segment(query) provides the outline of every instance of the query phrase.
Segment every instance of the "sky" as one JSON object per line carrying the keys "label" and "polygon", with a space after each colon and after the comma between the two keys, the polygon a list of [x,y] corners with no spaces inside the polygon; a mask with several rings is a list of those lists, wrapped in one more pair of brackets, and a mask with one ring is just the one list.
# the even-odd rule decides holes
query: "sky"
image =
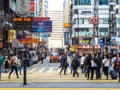
{"label": "sky", "polygon": [[48,0],[48,10],[63,10],[63,1],[65,0]]}

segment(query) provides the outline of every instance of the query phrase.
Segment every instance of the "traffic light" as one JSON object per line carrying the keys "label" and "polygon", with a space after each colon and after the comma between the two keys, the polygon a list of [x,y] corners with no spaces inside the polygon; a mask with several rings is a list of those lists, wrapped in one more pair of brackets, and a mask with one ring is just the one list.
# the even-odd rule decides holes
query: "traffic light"
{"label": "traffic light", "polygon": [[109,45],[111,44],[111,38],[110,37],[106,39],[106,44]]}

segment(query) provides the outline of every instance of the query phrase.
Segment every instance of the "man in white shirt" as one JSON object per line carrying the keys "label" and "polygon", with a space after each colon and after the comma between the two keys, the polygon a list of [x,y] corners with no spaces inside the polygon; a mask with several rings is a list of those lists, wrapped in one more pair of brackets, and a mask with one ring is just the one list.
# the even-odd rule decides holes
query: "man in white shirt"
{"label": "man in white shirt", "polygon": [[85,55],[84,53],[80,60],[82,72],[83,73],[85,72],[84,68],[85,69],[84,67]]}

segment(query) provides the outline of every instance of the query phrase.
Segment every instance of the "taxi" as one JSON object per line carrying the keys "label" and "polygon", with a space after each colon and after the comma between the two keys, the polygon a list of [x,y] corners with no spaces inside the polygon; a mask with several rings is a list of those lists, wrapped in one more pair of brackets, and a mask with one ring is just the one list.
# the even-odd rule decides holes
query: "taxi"
{"label": "taxi", "polygon": [[60,57],[58,53],[52,53],[50,56],[50,63],[59,63],[60,61]]}

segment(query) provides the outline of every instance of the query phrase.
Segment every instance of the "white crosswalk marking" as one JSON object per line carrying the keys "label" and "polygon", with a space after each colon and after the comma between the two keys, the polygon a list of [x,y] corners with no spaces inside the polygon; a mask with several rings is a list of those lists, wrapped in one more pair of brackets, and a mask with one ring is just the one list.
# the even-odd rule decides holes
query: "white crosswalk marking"
{"label": "white crosswalk marking", "polygon": [[[34,73],[35,72],[42,73],[46,72],[44,73],[57,73],[58,74],[60,72],[61,68],[51,67],[49,68],[47,67],[44,67],[40,68],[37,72],[37,68],[34,68],[28,71],[28,73]],[[71,72],[71,68],[69,68],[71,67],[67,68],[66,73],[70,74]],[[77,73],[81,73],[81,70],[80,69],[76,70],[79,72]]]}
{"label": "white crosswalk marking", "polygon": [[46,69],[44,67],[40,69],[39,72],[40,73],[41,73]]}
{"label": "white crosswalk marking", "polygon": [[49,73],[53,71],[53,68],[50,68],[48,72]]}
{"label": "white crosswalk marking", "polygon": [[37,68],[34,68],[27,73],[33,73],[36,69]]}
{"label": "white crosswalk marking", "polygon": [[71,72],[70,68],[67,68],[67,73],[70,73]]}

